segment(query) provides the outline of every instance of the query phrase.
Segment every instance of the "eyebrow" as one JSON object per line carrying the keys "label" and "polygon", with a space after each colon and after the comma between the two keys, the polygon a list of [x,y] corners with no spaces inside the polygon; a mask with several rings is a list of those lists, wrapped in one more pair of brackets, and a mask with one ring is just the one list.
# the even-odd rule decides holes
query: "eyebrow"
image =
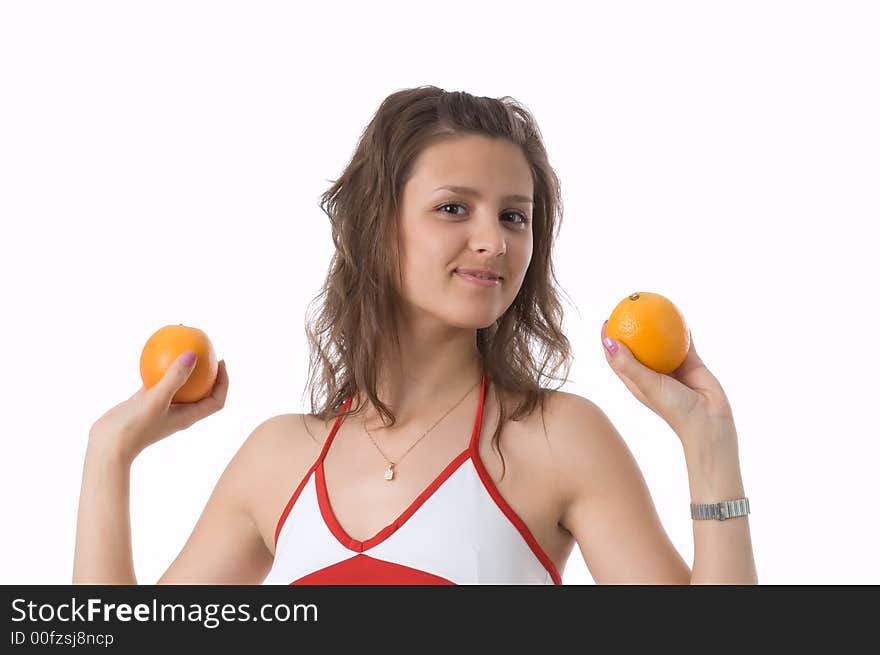
{"label": "eyebrow", "polygon": [[[481,198],[480,192],[475,189],[469,187],[452,185],[446,185],[435,188],[434,191],[447,190],[464,195],[469,195],[474,197]],[[533,198],[523,195],[513,194],[504,197],[502,200],[507,201],[513,201],[524,202],[534,204]]]}

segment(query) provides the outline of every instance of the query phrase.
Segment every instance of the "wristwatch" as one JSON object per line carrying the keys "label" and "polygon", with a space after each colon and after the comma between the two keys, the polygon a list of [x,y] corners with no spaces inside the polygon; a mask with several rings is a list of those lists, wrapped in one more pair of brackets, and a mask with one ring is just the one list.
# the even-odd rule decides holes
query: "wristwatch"
{"label": "wristwatch", "polygon": [[749,500],[746,496],[745,498],[725,500],[717,503],[701,504],[691,503],[691,518],[697,520],[715,519],[723,521],[728,519],[746,515],[750,513]]}

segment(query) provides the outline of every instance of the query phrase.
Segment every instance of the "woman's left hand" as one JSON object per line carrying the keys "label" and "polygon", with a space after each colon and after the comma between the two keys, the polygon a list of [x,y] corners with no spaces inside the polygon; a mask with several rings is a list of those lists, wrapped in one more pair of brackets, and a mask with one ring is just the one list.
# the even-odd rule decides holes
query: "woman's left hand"
{"label": "woman's left hand", "polygon": [[[735,434],[732,412],[727,397],[718,381],[705,365],[697,353],[691,336],[689,350],[683,363],[670,374],[662,374],[647,367],[637,360],[628,347],[619,340],[613,340],[619,349],[613,355],[603,346],[606,359],[614,371],[638,400],[666,421],[679,437],[685,450],[697,444],[688,441],[705,438],[707,434],[717,437]],[[604,343],[607,321],[602,325],[601,334]]]}

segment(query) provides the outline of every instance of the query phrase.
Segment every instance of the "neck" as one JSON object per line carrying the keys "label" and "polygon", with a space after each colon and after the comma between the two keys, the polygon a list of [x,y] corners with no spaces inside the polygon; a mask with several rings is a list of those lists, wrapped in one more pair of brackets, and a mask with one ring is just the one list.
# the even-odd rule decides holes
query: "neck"
{"label": "neck", "polygon": [[[401,357],[386,358],[380,372],[377,388],[377,394],[380,400],[391,408],[396,418],[395,429],[435,420],[469,392],[479,391],[479,384],[482,374],[482,362],[475,343],[475,332],[459,330],[445,339],[435,339],[430,342],[401,337]],[[368,405],[365,419],[370,430],[383,428],[381,419],[372,407]]]}

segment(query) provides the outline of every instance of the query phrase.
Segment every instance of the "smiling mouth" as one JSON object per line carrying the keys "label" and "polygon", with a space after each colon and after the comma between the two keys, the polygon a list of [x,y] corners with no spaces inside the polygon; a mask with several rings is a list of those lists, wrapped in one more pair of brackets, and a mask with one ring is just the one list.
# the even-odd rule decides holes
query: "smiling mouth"
{"label": "smiling mouth", "polygon": [[459,271],[457,271],[459,274],[486,280],[501,280],[500,276],[496,276],[487,274],[477,273],[470,273]]}
{"label": "smiling mouth", "polygon": [[464,273],[457,270],[453,273],[471,284],[482,287],[495,287],[499,286],[504,278],[498,277],[487,277]]}

